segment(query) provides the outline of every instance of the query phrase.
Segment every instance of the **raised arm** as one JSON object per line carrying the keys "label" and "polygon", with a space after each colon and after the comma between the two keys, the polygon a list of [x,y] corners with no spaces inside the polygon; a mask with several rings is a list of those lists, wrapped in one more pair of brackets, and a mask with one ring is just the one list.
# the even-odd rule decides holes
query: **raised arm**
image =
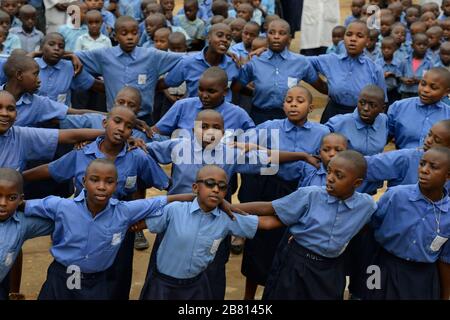
{"label": "raised arm", "polygon": [[278,217],[274,216],[261,216],[259,217],[258,218],[258,229],[263,230],[271,230],[277,228],[279,228],[285,226],[280,220]]}
{"label": "raised arm", "polygon": [[95,140],[100,135],[104,134],[104,130],[90,129],[62,129],[64,130],[59,130],[58,143],[67,144],[74,144],[79,142]]}
{"label": "raised arm", "polygon": [[48,164],[44,164],[25,171],[22,174],[25,181],[38,181],[42,180],[51,179],[52,178],[49,171],[49,166]]}
{"label": "raised arm", "polygon": [[188,194],[180,194],[168,195],[167,198],[167,203],[178,201],[183,202],[189,202],[193,201],[196,197],[196,195],[187,193]]}
{"label": "raised arm", "polygon": [[231,209],[236,211],[240,210],[248,213],[260,216],[270,216],[275,214],[275,210],[272,205],[272,202],[250,202],[246,203],[232,204]]}

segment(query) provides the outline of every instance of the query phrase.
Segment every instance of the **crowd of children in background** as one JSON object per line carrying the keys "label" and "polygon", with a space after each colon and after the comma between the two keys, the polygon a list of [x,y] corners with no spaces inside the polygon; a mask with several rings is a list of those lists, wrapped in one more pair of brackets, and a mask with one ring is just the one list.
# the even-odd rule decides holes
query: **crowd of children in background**
{"label": "crowd of children in background", "polygon": [[[450,210],[450,0],[419,5],[410,0],[352,0],[350,16],[332,30],[332,44],[324,55],[306,56],[290,51],[291,27],[275,10],[275,0],[184,0],[182,10],[175,12],[175,0],[0,0],[0,300],[19,297],[23,242],[32,238],[51,234],[53,259],[38,299],[129,299],[132,278],[134,249],[149,248],[143,229],[157,234],[140,299],[225,299],[226,265],[230,252],[243,250],[242,273],[246,278],[244,299],[254,299],[258,285],[265,286],[263,299],[343,299],[347,281],[351,299],[450,299]],[[302,81],[329,97],[319,124],[307,119],[314,105],[311,92]],[[368,23],[370,4],[381,7],[378,29]],[[379,266],[381,284],[373,288],[368,285],[371,265]],[[147,188],[167,189],[168,196],[146,198]],[[72,271],[79,271],[81,286],[68,286]],[[386,181],[389,188],[376,203],[373,197]],[[230,201],[239,186],[239,204]],[[171,165],[170,178],[159,165]],[[384,152],[391,141],[397,150]]]}

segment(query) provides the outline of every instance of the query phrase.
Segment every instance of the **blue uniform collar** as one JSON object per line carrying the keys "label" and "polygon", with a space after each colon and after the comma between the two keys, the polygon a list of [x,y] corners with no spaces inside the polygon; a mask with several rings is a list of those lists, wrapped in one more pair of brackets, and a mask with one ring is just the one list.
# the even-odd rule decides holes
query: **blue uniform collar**
{"label": "blue uniform collar", "polygon": [[[100,151],[99,147],[101,143],[104,139],[104,136],[99,136],[95,141],[89,144],[83,148],[83,152],[86,154],[95,154],[96,158],[104,158],[104,154]],[[124,157],[126,153],[128,148],[128,146],[126,142],[123,148],[119,153],[116,158]]]}
{"label": "blue uniform collar", "polygon": [[269,49],[266,52],[267,57],[268,59],[272,59],[275,55],[279,55],[280,56],[285,60],[287,60],[289,57],[290,53],[288,49],[289,48],[285,48],[282,52],[278,53],[276,53]]}
{"label": "blue uniform collar", "polygon": [[316,174],[319,175],[326,175],[327,173],[327,169],[325,168],[323,163],[321,161],[319,169],[317,169]]}
{"label": "blue uniform collar", "polygon": [[116,45],[118,46],[114,46],[112,49],[113,54],[117,57],[119,57],[123,55],[130,56],[134,61],[136,58],[136,46],[131,53],[127,53],[123,51],[120,47],[120,45]]}
{"label": "blue uniform collar", "polygon": [[[33,95],[29,93],[23,93],[19,99],[16,103],[16,106],[19,106],[23,104],[31,104]],[[3,88],[7,85],[5,84],[4,84],[0,86],[0,90],[6,90]]]}
{"label": "blue uniform collar", "polygon": [[415,97],[410,99],[416,99],[417,106],[421,107],[425,107],[430,108],[430,107],[441,108],[448,108],[448,106],[444,103],[441,100],[431,104],[424,104],[420,99],[420,97]]}
{"label": "blue uniform collar", "polygon": [[[196,197],[192,202],[190,209],[190,213],[205,213],[200,207],[198,202],[198,198]],[[215,208],[215,209],[207,213],[210,213],[217,217],[218,217],[222,214],[221,213],[219,208]]]}
{"label": "blue uniform collar", "polygon": [[63,64],[62,59],[56,63],[57,64],[51,66],[46,63],[43,59],[44,58],[38,58],[34,61],[36,61],[41,69],[44,69],[48,67],[50,68],[54,68],[58,70],[60,70]]}
{"label": "blue uniform collar", "polygon": [[[437,202],[433,202],[433,204],[443,212],[447,213],[449,209],[449,202],[448,193],[445,187],[444,186],[443,192],[444,190],[444,198]],[[415,185],[409,198],[409,200],[414,201],[425,200],[423,201],[430,202],[421,192],[419,186],[419,184],[415,184]]]}
{"label": "blue uniform collar", "polygon": [[368,123],[363,122],[359,116],[358,109],[356,108],[352,114],[352,116],[355,120],[356,128],[359,130],[367,127],[373,129],[373,130],[377,130],[380,126],[381,117],[379,116],[376,117],[373,124],[372,125],[366,124]]}
{"label": "blue uniform collar", "polygon": [[300,129],[304,128],[305,129],[311,129],[312,125],[309,121],[307,121],[302,125],[304,126],[297,126],[286,118],[285,120],[284,118],[284,123],[285,131],[288,132],[292,130],[297,128]]}
{"label": "blue uniform collar", "polygon": [[[209,47],[205,47],[202,51],[195,55],[194,57],[196,60],[203,61],[206,65],[211,66],[206,60],[205,56],[207,48]],[[222,59],[219,65],[217,66],[223,69],[226,69],[227,66],[231,60],[232,59],[225,55],[223,55]]]}
{"label": "blue uniform collar", "polygon": [[[340,202],[340,201],[344,203],[349,209],[353,209],[355,207],[356,199],[356,191],[352,196],[344,200],[339,199],[327,193],[327,203],[331,204],[332,203]],[[326,188],[324,187],[323,187],[324,189]]]}
{"label": "blue uniform collar", "polygon": [[363,63],[365,58],[368,59],[364,54],[365,53],[361,53],[360,55],[355,58],[350,57],[347,52],[347,50],[343,51],[345,52],[339,54],[338,57],[341,60],[348,60],[346,59],[352,60],[356,60],[361,63]]}

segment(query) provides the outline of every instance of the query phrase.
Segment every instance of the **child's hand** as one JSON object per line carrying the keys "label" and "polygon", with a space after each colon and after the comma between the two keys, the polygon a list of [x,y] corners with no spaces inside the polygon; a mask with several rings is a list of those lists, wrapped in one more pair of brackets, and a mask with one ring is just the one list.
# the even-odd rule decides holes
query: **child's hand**
{"label": "child's hand", "polygon": [[250,60],[253,56],[257,55],[255,56],[260,56],[261,54],[267,50],[267,48],[266,47],[262,47],[257,49],[256,50],[249,53],[249,58]]}
{"label": "child's hand", "polygon": [[385,72],[384,75],[385,78],[391,77],[395,77],[395,74],[392,72]]}
{"label": "child's hand", "polygon": [[129,231],[133,232],[137,232],[141,231],[148,228],[147,227],[145,220],[141,220],[129,227]]}
{"label": "child's hand", "polygon": [[145,121],[138,119],[136,119],[136,122],[135,127],[139,130],[145,133],[148,138],[150,139],[152,138],[154,133],[152,129],[147,124]]}
{"label": "child's hand", "polygon": [[85,146],[90,143],[92,142],[90,141],[85,141],[81,142],[74,144],[74,149],[76,150],[80,150]]}
{"label": "child's hand", "polygon": [[242,66],[240,58],[234,53],[233,53],[229,51],[226,54],[230,57],[231,57],[233,61],[234,61],[238,68],[240,68]]}
{"label": "child's hand", "polygon": [[144,140],[138,138],[130,137],[127,142],[129,146],[128,149],[128,151],[138,148],[142,149],[145,153],[148,153]]}
{"label": "child's hand", "polygon": [[305,162],[306,162],[318,169],[320,168],[320,166],[321,160],[319,156],[310,155],[309,154],[305,160]]}
{"label": "child's hand", "polygon": [[409,78],[404,77],[402,78],[399,79],[405,84],[408,85],[413,85],[415,84],[415,80],[413,78]]}
{"label": "child's hand", "polygon": [[257,150],[260,148],[257,144],[251,143],[246,143],[238,142],[234,141],[236,142],[231,142],[228,144],[232,147],[242,150],[241,153],[242,154],[243,154],[247,153],[253,150]]}
{"label": "child's hand", "polygon": [[43,53],[41,52],[43,51],[35,51],[27,53],[27,57],[28,56],[32,58],[41,57]]}

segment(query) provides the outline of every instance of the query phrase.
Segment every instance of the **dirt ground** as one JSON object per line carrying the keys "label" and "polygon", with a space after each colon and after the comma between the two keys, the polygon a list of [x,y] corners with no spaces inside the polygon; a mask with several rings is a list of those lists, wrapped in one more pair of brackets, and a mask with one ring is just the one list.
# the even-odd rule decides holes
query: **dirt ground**
{"label": "dirt ground", "polygon": [[[25,295],[26,299],[36,299],[40,289],[45,279],[47,268],[53,258],[49,255],[50,240],[49,236],[29,241],[25,244],[23,250],[24,254],[23,259],[23,271],[21,287],[21,292]],[[227,280],[226,299],[239,300],[243,298],[245,279],[240,272],[242,255],[236,255],[230,254],[230,260],[227,265]],[[131,299],[138,299],[140,291],[143,285],[150,255],[151,249],[141,251],[135,251],[132,288],[130,296]],[[326,97],[313,90],[314,94],[314,100],[315,108],[310,118],[313,121],[318,121],[324,105],[326,102]],[[351,0],[341,0],[341,23],[348,14]],[[299,50],[299,31],[296,35],[291,44],[291,49],[297,53]],[[145,234],[151,245],[155,236],[146,231]],[[175,12],[180,8],[183,0],[177,0]],[[151,196],[160,193],[150,189],[147,196]],[[263,293],[260,287],[257,292],[257,298],[259,299]]]}

